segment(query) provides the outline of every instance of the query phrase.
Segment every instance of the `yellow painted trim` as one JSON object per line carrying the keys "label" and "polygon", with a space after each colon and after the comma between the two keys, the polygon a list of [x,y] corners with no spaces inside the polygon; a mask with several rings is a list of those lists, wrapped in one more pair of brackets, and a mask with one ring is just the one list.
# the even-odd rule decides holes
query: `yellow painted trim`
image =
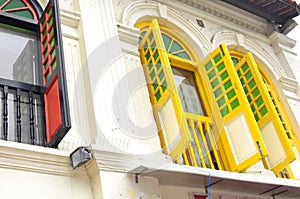
{"label": "yellow painted trim", "polygon": [[[176,86],[174,81],[168,56],[165,49],[160,30],[157,20],[154,19],[151,23],[147,29],[145,34],[139,45],[140,56],[143,67],[152,106],[155,118],[156,119],[159,131],[159,136],[161,140],[161,145],[164,152],[169,155],[175,160],[182,154],[189,145],[191,141],[188,131],[186,120],[184,117],[183,111]],[[166,137],[166,132],[161,128],[163,124],[160,124],[158,115],[160,110],[165,106],[165,103],[169,100],[171,100],[175,112],[177,123],[179,128],[181,139],[172,151],[167,151],[167,147],[166,147],[169,142]],[[167,89],[164,90],[163,84],[165,81],[167,84]],[[157,95],[159,91],[160,95],[159,100]],[[163,74],[163,79],[159,76]],[[156,83],[156,89],[153,87]],[[160,61],[161,65],[158,65]]]}
{"label": "yellow painted trim", "polygon": [[[205,81],[207,86],[215,99],[212,104],[213,110],[213,129],[214,133],[218,133],[214,136],[220,138],[219,147],[223,149],[222,155],[227,157],[222,157],[222,159],[227,159],[228,161],[229,169],[232,171],[243,171],[267,155],[267,151],[259,131],[259,129],[252,114],[249,104],[242,88],[242,86],[237,75],[230,56],[226,46],[223,44],[215,50],[206,57],[198,66],[199,74],[203,74],[201,76]],[[256,142],[260,143],[261,149],[258,148],[256,153],[246,159],[246,160],[239,164],[236,163],[234,157],[232,149],[230,145],[224,129],[224,125],[233,119],[241,113],[243,113],[251,132],[252,136],[254,140],[254,144],[257,146]],[[226,91],[224,86],[212,88],[211,83],[214,79],[218,79],[218,82],[221,83],[229,80],[222,80],[220,74],[216,74],[213,78],[209,79],[207,75],[213,71],[218,72],[226,73],[222,71],[226,71],[228,74],[228,78],[232,83],[232,89],[236,92],[235,98],[228,100],[225,96],[227,91]],[[220,111],[222,107],[218,107],[217,100],[221,99],[222,95],[224,95],[227,102],[223,106],[227,106],[230,112],[224,118],[221,114]],[[230,107],[230,103],[237,99],[240,105],[234,109]],[[218,89],[222,89],[222,94],[217,98],[212,94]],[[222,62],[225,67],[221,72],[217,68]],[[213,64],[211,69],[206,70],[205,67],[209,63]],[[217,56],[219,61],[216,64],[214,60]],[[261,150],[262,156],[259,151]]]}
{"label": "yellow painted trim", "polygon": [[[275,118],[275,123],[282,127],[277,127],[277,131],[279,131],[281,141],[288,156],[285,161],[279,164],[274,168],[272,170],[279,175],[279,172],[283,171],[283,169],[287,169],[290,177],[294,179],[293,174],[289,166],[289,162],[293,161],[295,155],[290,146],[294,145],[299,154],[300,150],[300,142],[298,137],[294,129],[285,109],[281,101],[278,93],[272,81],[269,77],[267,73],[256,63],[256,68],[255,73],[261,74],[261,78],[260,85],[265,87],[264,94],[268,99],[267,101],[272,108],[272,114],[267,117],[262,118],[258,123],[260,127],[261,126],[271,119]],[[237,58],[239,61],[245,55],[235,50],[230,50],[231,56]],[[266,168],[270,168],[268,164],[264,159],[264,164]],[[252,55],[251,62],[255,62]],[[285,135],[289,134],[290,139]],[[269,92],[272,96],[270,98]],[[281,126],[285,124],[285,127]],[[279,118],[280,115],[281,121]],[[267,108],[270,109],[270,107]]]}
{"label": "yellow painted trim", "polygon": [[[276,132],[280,140],[285,152],[286,156],[287,156],[283,162],[281,162],[271,169],[276,173],[282,170],[290,163],[294,160],[296,159],[296,157],[294,153],[284,129],[271,99],[270,97],[267,89],[260,74],[257,66],[251,53],[247,53],[240,61],[235,67],[238,71],[243,65],[247,64],[253,76],[253,80],[255,80],[257,89],[258,89],[260,93],[257,98],[261,97],[262,98],[264,103],[263,106],[265,106],[268,112],[265,115],[261,116],[258,111],[258,113],[256,114],[260,115],[261,119],[258,123],[258,126],[261,128],[269,122],[272,122],[276,130]],[[269,151],[269,154],[272,154],[272,151]],[[253,99],[254,102],[257,99]]]}

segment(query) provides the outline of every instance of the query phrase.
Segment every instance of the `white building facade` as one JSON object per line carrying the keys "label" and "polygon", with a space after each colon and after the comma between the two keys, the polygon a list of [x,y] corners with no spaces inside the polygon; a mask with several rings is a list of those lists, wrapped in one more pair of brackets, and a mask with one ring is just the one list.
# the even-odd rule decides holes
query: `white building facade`
{"label": "white building facade", "polygon": [[[216,199],[273,198],[300,198],[300,94],[299,59],[293,49],[296,42],[285,35],[292,26],[292,16],[288,19],[278,16],[284,22],[276,22],[224,1],[186,0],[156,0],[150,1],[122,0],[59,0],[59,6],[64,68],[68,108],[71,123],[66,122],[66,134],[60,143],[49,141],[54,147],[36,146],[11,140],[6,141],[2,132],[0,143],[0,195],[4,198],[24,198],[117,199],[121,198],[146,199],[169,199],[174,198],[189,199],[212,198]],[[92,159],[77,169],[71,169],[69,154],[80,146],[86,146],[92,153]],[[47,108],[45,126],[56,117],[48,110],[57,106],[45,103]],[[277,6],[294,10],[295,3],[288,1],[280,2]],[[6,22],[0,21],[0,31],[4,32]],[[48,2],[43,0],[38,2],[44,10]],[[247,65],[251,68],[250,74],[242,68]],[[238,71],[238,66],[246,73],[243,77]],[[48,80],[47,74],[43,71],[45,86]],[[251,88],[251,80],[255,81],[256,88]],[[3,1],[2,9],[11,1]],[[181,86],[182,78],[189,81]],[[45,91],[44,99],[52,93]],[[0,95],[5,96],[4,85]],[[50,132],[51,138],[56,139],[55,135]],[[5,110],[2,96],[2,111]],[[5,117],[2,113],[3,129]],[[47,50],[42,50],[42,58]],[[64,91],[59,88],[59,96]],[[213,70],[219,74],[211,75]],[[219,87],[221,94],[216,94]],[[246,92],[247,87],[253,91]],[[243,83],[243,78],[249,82]],[[218,81],[215,87],[214,80]]]}

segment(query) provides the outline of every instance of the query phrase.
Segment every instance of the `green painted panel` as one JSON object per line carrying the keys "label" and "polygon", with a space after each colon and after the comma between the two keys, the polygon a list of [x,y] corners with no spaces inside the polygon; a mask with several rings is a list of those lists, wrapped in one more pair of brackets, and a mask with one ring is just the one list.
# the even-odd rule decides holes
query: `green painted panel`
{"label": "green painted panel", "polygon": [[259,107],[264,103],[262,97],[258,97],[260,98],[255,102],[258,107]]}
{"label": "green painted panel", "polygon": [[49,16],[52,15],[53,10],[51,8],[50,6],[50,8],[47,13],[48,13]]}
{"label": "green painted panel", "polygon": [[207,71],[212,68],[212,64],[213,63],[209,62],[205,65],[206,72]]}
{"label": "green painted panel", "polygon": [[163,80],[165,76],[163,70],[159,75],[160,80],[162,81]]}
{"label": "green painted panel", "polygon": [[252,98],[249,94],[247,97],[248,102],[251,103],[252,102]]}
{"label": "green painted panel", "polygon": [[256,98],[259,94],[260,96],[260,92],[258,88],[255,88],[253,92],[252,93],[253,97]]}
{"label": "green painted panel", "polygon": [[53,37],[50,43],[50,47],[52,48],[55,44],[55,39]]}
{"label": "green painted panel", "polygon": [[156,42],[153,42],[151,46],[152,47],[152,51],[154,51],[156,47]]}
{"label": "green painted panel", "polygon": [[151,56],[150,53],[150,52],[149,50],[146,54],[146,59],[149,60]]}
{"label": "green painted panel", "polygon": [[250,71],[246,73],[245,76],[247,81],[249,81],[251,77],[252,79],[253,76],[251,71]]}
{"label": "green painted panel", "polygon": [[56,69],[57,65],[56,59],[53,63],[52,67],[52,71],[54,71]]}
{"label": "green painted panel", "polygon": [[48,23],[48,24],[50,27],[53,23],[53,17],[51,17]]}
{"label": "green painted panel", "polygon": [[161,97],[161,94],[159,90],[155,96],[156,100],[159,101]]}
{"label": "green painted panel", "polygon": [[221,60],[222,60],[222,57],[220,53],[218,55],[214,57],[214,62],[217,63]]}
{"label": "green painted panel", "polygon": [[248,84],[250,89],[253,89],[256,85],[256,83],[254,79],[252,79]]}
{"label": "green painted panel", "polygon": [[153,32],[151,32],[149,37],[150,43],[152,41],[154,37]]}
{"label": "green painted panel", "polygon": [[249,67],[247,63],[246,63],[241,67],[243,71],[244,73]]}
{"label": "green painted panel", "polygon": [[21,0],[12,0],[2,9],[5,10],[17,8],[27,7],[26,6]]}
{"label": "green painted panel", "polygon": [[238,99],[235,99],[234,101],[230,103],[232,110],[233,110],[239,106],[240,105]]}
{"label": "green painted panel", "polygon": [[254,114],[254,116],[257,123],[259,120],[259,116],[256,114]]}
{"label": "green painted panel", "polygon": [[51,38],[54,33],[54,28],[52,28],[49,33],[49,34]]}
{"label": "green painted panel", "polygon": [[223,62],[217,66],[219,72],[221,72],[225,67],[224,62]]}
{"label": "green painted panel", "polygon": [[51,54],[51,55],[53,59],[56,54],[56,49],[54,49]]}
{"label": "green painted panel", "polygon": [[208,74],[209,79],[211,79],[216,76],[216,72],[214,70],[212,71]]}
{"label": "green painted panel", "polygon": [[170,37],[164,34],[162,34],[162,38],[164,43],[164,45],[166,49],[169,49],[170,44],[172,40]]}
{"label": "green painted panel", "polygon": [[252,103],[251,108],[252,112],[255,112],[256,109],[254,105]]}
{"label": "green painted panel", "polygon": [[161,64],[160,60],[159,60],[156,66],[157,70],[158,71],[159,71],[162,65]]}
{"label": "green painted panel", "polygon": [[249,93],[247,92],[249,92],[247,87],[243,87],[245,88],[243,89],[246,95]]}
{"label": "green painted panel", "polygon": [[156,80],[155,83],[153,84],[154,92],[158,87],[158,82]]}
{"label": "green painted panel", "polygon": [[266,107],[267,106],[263,106],[263,107],[260,111],[261,116],[263,116],[268,113],[268,111]]}
{"label": "green painted panel", "polygon": [[220,111],[223,118],[225,116],[229,113],[229,110],[227,106]]}
{"label": "green painted panel", "polygon": [[23,17],[31,19],[33,19],[33,17],[32,13],[28,10],[22,10],[18,11],[15,11],[11,13],[22,17]]}
{"label": "green painted panel", "polygon": [[163,92],[164,91],[167,89],[167,82],[165,80],[162,85]]}
{"label": "green painted panel", "polygon": [[226,80],[229,76],[227,71],[226,71],[220,75],[222,80],[222,81]]}
{"label": "green painted panel", "polygon": [[221,94],[222,96],[222,92],[223,93],[221,88],[218,88],[215,92],[214,90],[214,94],[216,98],[220,96]]}
{"label": "green painted panel", "polygon": [[236,93],[234,89],[233,89],[227,93],[227,97],[229,101],[230,100],[237,95],[236,94]]}
{"label": "green painted panel", "polygon": [[173,40],[173,43],[172,44],[169,52],[172,53],[173,52],[177,52],[183,49],[179,44],[179,43]]}
{"label": "green painted panel", "polygon": [[156,75],[154,71],[152,71],[150,75],[151,76],[151,80],[153,80],[154,79]]}
{"label": "green painted panel", "polygon": [[219,107],[223,106],[226,102],[225,98],[223,96],[219,101],[218,99],[218,103],[217,101]]}
{"label": "green painted panel", "polygon": [[232,83],[231,80],[227,80],[229,81],[225,82],[224,86],[225,88],[225,90],[227,90],[232,87]]}
{"label": "green painted panel", "polygon": [[186,52],[181,52],[179,53],[175,53],[174,55],[188,60],[191,60],[189,56]]}
{"label": "green painted panel", "polygon": [[159,56],[158,50],[156,50],[156,51],[153,57],[154,57],[154,58],[156,61]]}
{"label": "green painted panel", "polygon": [[148,70],[151,71],[153,67],[153,64],[150,60],[150,63],[148,65]]}
{"label": "green painted panel", "polygon": [[0,0],[0,5],[2,5],[8,0]]}
{"label": "green painted panel", "polygon": [[219,85],[219,83],[218,79],[215,79],[215,80],[211,82],[212,89],[213,88],[214,88]]}
{"label": "green painted panel", "polygon": [[239,60],[236,58],[231,58],[233,62],[234,65],[238,64]]}

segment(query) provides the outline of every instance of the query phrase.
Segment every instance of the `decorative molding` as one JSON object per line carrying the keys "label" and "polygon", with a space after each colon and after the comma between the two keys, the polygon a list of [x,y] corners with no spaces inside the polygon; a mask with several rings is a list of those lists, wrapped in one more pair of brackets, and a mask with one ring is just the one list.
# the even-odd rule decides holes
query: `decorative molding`
{"label": "decorative molding", "polygon": [[[217,22],[221,25],[226,27],[230,24],[234,24],[239,30],[248,30],[265,35],[269,35],[274,29],[273,25],[269,24],[266,20],[242,10],[236,7],[220,1],[216,3],[212,1],[200,0],[174,0],[187,6],[182,6],[182,10],[189,13],[193,12],[193,14],[204,16],[206,16],[207,20],[216,19],[218,19],[214,21]],[[174,7],[174,3],[172,1],[168,1],[158,0],[165,3]],[[198,13],[194,13],[193,10],[198,10]],[[241,14],[238,13],[243,13]]]}
{"label": "decorative molding", "polygon": [[273,42],[279,43],[286,46],[291,48],[295,47],[296,43],[296,41],[290,38],[285,35],[281,34],[283,33],[279,33],[275,31],[269,36],[270,37],[268,39],[272,42],[270,43],[275,43]]}
{"label": "decorative molding", "polygon": [[74,176],[78,175],[82,176],[86,176],[87,174],[85,170],[80,168],[72,171],[70,164],[69,155],[67,152],[58,150],[58,149],[47,148],[39,146],[35,146],[31,145],[12,142],[0,140],[0,168],[4,168],[8,169],[24,171],[29,172],[46,174],[62,176]]}
{"label": "decorative molding", "polygon": [[81,15],[80,14],[79,12],[63,9],[60,9],[60,16],[62,24],[73,28],[77,29],[79,24]]}
{"label": "decorative molding", "polygon": [[121,41],[126,41],[126,42],[131,44],[137,46],[137,42],[139,37],[139,29],[137,29],[133,27],[126,26],[123,24],[117,24],[118,31],[119,35]]}
{"label": "decorative molding", "polygon": [[168,7],[166,5],[158,4],[159,12],[161,17],[165,19],[169,18],[168,17]]}
{"label": "decorative molding", "polygon": [[170,166],[173,162],[170,157],[165,155],[160,151],[153,153],[139,155],[126,153],[113,148],[104,147],[100,145],[93,145],[91,146],[93,153],[94,161],[89,162],[86,166],[88,172],[90,176],[94,176],[97,171],[101,170],[111,171],[118,172],[130,172],[137,168],[143,167],[148,169],[150,171],[161,169]]}
{"label": "decorative molding", "polygon": [[290,78],[286,77],[282,77],[278,80],[280,80],[283,90],[284,89],[288,91],[292,91],[290,92],[296,93],[297,91],[297,89],[299,85],[297,81],[297,80]]}
{"label": "decorative molding", "polygon": [[[153,1],[147,2],[142,1],[138,1],[130,4],[125,8],[123,14],[121,22],[125,27],[134,27],[135,23],[136,23],[142,18],[149,20],[156,18],[163,19],[158,21],[163,25],[167,25],[176,26],[184,32],[189,39],[190,43],[196,52],[201,57],[205,57],[208,53],[206,52],[211,52],[213,49],[210,41],[200,30],[199,32],[199,27],[195,24],[190,22],[190,20],[184,17],[181,13],[176,10],[172,9],[171,6],[167,6]],[[163,8],[164,12],[167,13],[167,20],[165,20],[165,15],[162,15],[160,7]],[[164,24],[169,23],[171,24]]]}
{"label": "decorative molding", "polygon": [[294,55],[296,55],[296,53],[291,49],[295,47],[296,43],[296,41],[290,38],[285,35],[282,34],[275,31],[268,37],[268,38],[274,49],[276,53],[278,53],[282,51],[283,49]]}

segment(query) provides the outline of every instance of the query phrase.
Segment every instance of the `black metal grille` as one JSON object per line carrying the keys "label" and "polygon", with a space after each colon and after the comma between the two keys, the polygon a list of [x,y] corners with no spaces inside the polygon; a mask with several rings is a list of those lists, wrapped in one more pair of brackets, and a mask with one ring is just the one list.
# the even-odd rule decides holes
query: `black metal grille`
{"label": "black metal grille", "polygon": [[42,96],[41,87],[39,86],[16,82],[9,80],[0,79],[0,120],[1,118],[0,127],[1,131],[0,138],[4,140],[35,145],[45,146],[45,131],[44,108]]}

